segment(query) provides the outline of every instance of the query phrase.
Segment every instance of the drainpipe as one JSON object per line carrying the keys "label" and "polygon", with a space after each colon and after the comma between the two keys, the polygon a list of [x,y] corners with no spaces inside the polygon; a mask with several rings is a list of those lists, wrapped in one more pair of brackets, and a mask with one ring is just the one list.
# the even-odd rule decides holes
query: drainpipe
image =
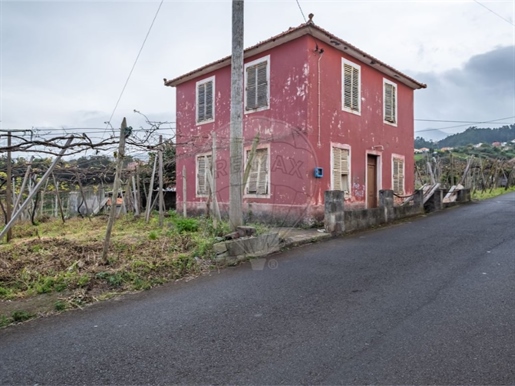
{"label": "drainpipe", "polygon": [[321,105],[320,100],[321,100],[320,73],[320,61],[322,57],[322,55],[324,51],[323,49],[319,49],[317,45],[317,47],[315,50],[319,55],[318,61],[317,64],[318,82],[317,89],[318,87],[317,94],[318,92],[317,113],[318,137],[318,140],[317,145],[320,149],[321,145],[321,112],[320,114],[321,109]]}

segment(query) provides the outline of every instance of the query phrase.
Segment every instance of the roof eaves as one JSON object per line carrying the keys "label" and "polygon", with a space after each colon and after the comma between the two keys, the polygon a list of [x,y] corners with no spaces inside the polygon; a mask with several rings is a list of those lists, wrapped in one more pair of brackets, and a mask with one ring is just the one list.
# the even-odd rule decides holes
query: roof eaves
{"label": "roof eaves", "polygon": [[[289,29],[277,35],[256,44],[244,50],[244,57],[249,57],[265,50],[297,38],[305,34],[309,34],[330,45],[337,49],[350,55],[364,63],[371,66],[379,71],[396,79],[414,89],[426,88],[427,84],[421,83],[352,45],[311,22],[308,22],[297,27]],[[191,79],[226,66],[230,64],[231,56],[227,56],[219,60],[203,66],[171,80],[164,79],[165,86],[175,87]],[[327,42],[324,37],[328,39]]]}

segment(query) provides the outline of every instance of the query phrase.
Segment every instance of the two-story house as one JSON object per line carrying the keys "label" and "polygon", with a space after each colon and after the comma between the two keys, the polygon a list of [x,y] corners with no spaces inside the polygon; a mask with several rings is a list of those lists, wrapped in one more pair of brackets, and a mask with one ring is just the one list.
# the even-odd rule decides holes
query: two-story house
{"label": "two-story house", "polygon": [[[229,143],[231,78],[230,57],[224,58],[171,80],[165,80],[165,85],[176,87],[177,167],[177,204],[179,209],[185,200],[190,213],[203,210],[209,198],[211,176],[216,173],[216,195],[222,211],[229,209],[229,165],[235,162],[241,164],[242,174],[254,141],[258,142],[244,190],[244,208],[251,216],[274,218],[291,223],[323,218],[325,190],[344,190],[347,208],[369,208],[377,206],[379,189],[393,189],[397,195],[410,195],[414,189],[414,90],[427,87],[309,21],[244,50],[244,160],[230,160]],[[212,133],[216,133],[216,160],[212,160],[213,148]]]}

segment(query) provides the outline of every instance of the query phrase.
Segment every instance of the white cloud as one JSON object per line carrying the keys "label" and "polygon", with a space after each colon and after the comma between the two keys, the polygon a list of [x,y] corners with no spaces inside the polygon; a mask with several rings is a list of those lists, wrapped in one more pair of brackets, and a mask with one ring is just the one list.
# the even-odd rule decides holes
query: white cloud
{"label": "white cloud", "polygon": [[[1,47],[1,92],[0,125],[4,128],[29,128],[33,126],[102,127],[109,118],[157,9],[159,1],[119,1],[0,1]],[[428,89],[416,92],[417,114],[430,114],[433,118],[452,119],[477,119],[476,108],[485,102],[475,96],[476,84],[471,75],[488,77],[488,69],[481,64],[475,69],[474,64],[480,54],[491,53],[498,47],[514,46],[514,28],[478,4],[468,1],[300,1],[305,16],[313,11],[316,24],[400,70],[428,84]],[[116,127],[124,116],[138,124],[142,122],[134,115],[133,108],[142,111],[152,119],[174,120],[175,90],[163,86],[163,77],[172,78],[229,54],[231,46],[231,1],[219,1],[165,1],[158,16],[112,121]],[[295,1],[247,1],[245,5],[245,45],[249,46],[304,22]],[[484,91],[492,94],[503,93],[503,103],[488,104],[489,116],[499,117],[512,112],[515,92],[508,88],[496,88],[500,80]],[[505,18],[514,21],[514,2],[492,1],[484,4]],[[510,62],[504,77],[515,64]],[[460,82],[454,89],[448,85],[453,82]],[[84,111],[96,112],[89,117]],[[454,98],[449,97],[450,90],[455,94]]]}

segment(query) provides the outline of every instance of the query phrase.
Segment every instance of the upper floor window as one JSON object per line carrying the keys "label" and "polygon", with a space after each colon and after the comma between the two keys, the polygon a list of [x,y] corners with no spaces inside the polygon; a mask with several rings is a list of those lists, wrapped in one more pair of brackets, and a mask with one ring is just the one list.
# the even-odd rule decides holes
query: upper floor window
{"label": "upper floor window", "polygon": [[397,124],[397,85],[394,83],[384,79],[384,96],[383,100],[384,108],[384,122],[395,125]]}
{"label": "upper floor window", "polygon": [[214,76],[209,78],[202,80],[196,83],[196,88],[197,102],[196,111],[197,123],[210,122],[214,120],[214,96],[215,80]]}
{"label": "upper floor window", "polygon": [[[269,194],[269,148],[263,148],[256,150],[251,162],[251,167],[246,186],[246,194],[265,196]],[[250,149],[247,153],[247,160],[250,155]]]}
{"label": "upper floor window", "polygon": [[350,150],[348,149],[332,146],[332,171],[333,175],[332,184],[332,190],[342,190],[348,194],[350,191]]}
{"label": "upper floor window", "polygon": [[343,110],[358,114],[360,114],[360,108],[361,100],[360,96],[361,80],[361,67],[358,65],[342,58],[342,106]]}
{"label": "upper floor window", "polygon": [[393,156],[392,163],[392,189],[395,194],[402,195],[404,194],[404,158]]}
{"label": "upper floor window", "polygon": [[270,90],[269,77],[270,79],[270,71],[269,67],[270,63],[270,57],[268,56],[251,62],[245,65],[245,110],[248,112],[262,110],[269,108]]}

